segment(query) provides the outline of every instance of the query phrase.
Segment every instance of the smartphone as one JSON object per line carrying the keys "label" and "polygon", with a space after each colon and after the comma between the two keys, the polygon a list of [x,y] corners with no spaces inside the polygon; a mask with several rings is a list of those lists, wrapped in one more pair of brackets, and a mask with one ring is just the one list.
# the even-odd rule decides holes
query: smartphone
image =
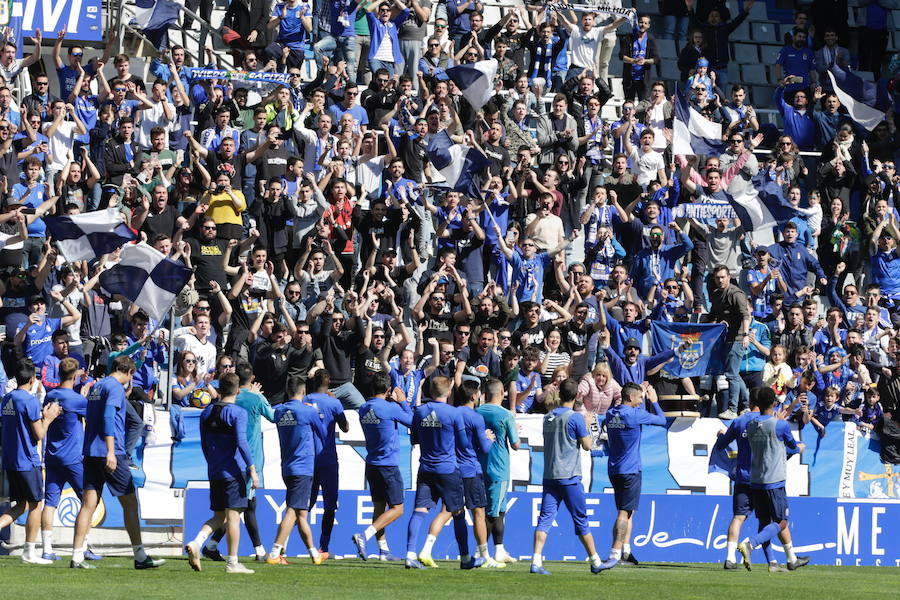
{"label": "smartphone", "polygon": [[0,325],[0,334],[5,335],[6,333],[6,326],[4,325]]}

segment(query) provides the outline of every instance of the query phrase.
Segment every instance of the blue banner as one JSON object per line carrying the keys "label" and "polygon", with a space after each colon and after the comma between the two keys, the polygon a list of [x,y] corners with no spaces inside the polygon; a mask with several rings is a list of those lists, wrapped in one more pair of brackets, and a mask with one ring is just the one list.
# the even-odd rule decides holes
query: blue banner
{"label": "blue banner", "polygon": [[[15,31],[17,40],[33,36],[35,29],[41,29],[46,40],[56,39],[56,32],[66,27],[66,40],[91,41],[102,41],[103,27],[101,0],[12,0],[9,26]],[[21,42],[18,48],[21,52]]]}
{"label": "blue banner", "polygon": [[676,377],[689,377],[702,376],[710,372],[721,372],[725,351],[724,335],[727,327],[722,324],[686,323],[651,321],[651,355],[670,349],[675,350],[676,358],[664,366],[663,370]]}
{"label": "blue banner", "polygon": [[[800,555],[809,555],[813,564],[864,566],[900,566],[900,501],[839,500],[831,498],[790,498],[791,527],[795,552]],[[724,560],[727,529],[732,516],[729,496],[683,495],[644,495],[634,518],[631,544],[633,553],[639,560],[649,562],[720,562]],[[513,492],[509,494],[504,545],[512,555],[522,560],[530,560],[534,527],[540,514],[540,493]],[[334,556],[352,558],[357,555],[349,538],[371,524],[373,507],[370,496],[365,491],[341,491],[330,551]],[[588,493],[587,516],[599,553],[604,557],[611,543],[611,526],[616,514],[612,493]],[[546,560],[585,560],[584,549],[574,533],[569,514],[561,509],[544,550]],[[258,490],[257,517],[263,542],[267,547],[272,543],[284,511],[284,490]],[[185,502],[184,538],[191,539],[210,516],[208,489],[188,489]],[[405,516],[387,528],[387,538],[393,554],[402,556],[406,547],[407,522],[412,510],[414,493],[407,492]],[[434,545],[433,556],[438,559],[458,559],[458,554],[452,528],[447,527]],[[294,528],[289,539],[287,553],[289,557],[306,556],[307,551]],[[309,513],[316,544],[320,531],[322,507],[321,499]],[[249,555],[254,551],[245,532],[241,532],[240,555]],[[757,521],[751,517],[743,524],[742,536],[757,530]],[[424,527],[415,547],[420,550],[428,528]],[[784,563],[781,546],[773,545],[777,558]],[[755,562],[764,562],[761,550],[756,552]],[[372,542],[368,550],[378,552]]]}

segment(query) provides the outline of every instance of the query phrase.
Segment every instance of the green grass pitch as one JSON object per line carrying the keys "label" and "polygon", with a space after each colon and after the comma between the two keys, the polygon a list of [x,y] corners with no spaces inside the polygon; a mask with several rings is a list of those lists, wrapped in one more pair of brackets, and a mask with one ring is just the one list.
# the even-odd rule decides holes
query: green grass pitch
{"label": "green grass pitch", "polygon": [[17,557],[4,557],[0,559],[0,587],[5,598],[95,598],[100,599],[175,598],[192,600],[198,598],[359,598],[365,600],[381,600],[457,598],[555,598],[615,598],[649,600],[671,600],[683,598],[784,598],[845,599],[890,597],[900,584],[898,570],[888,567],[841,567],[809,566],[792,573],[769,573],[764,564],[754,565],[753,571],[723,571],[721,565],[660,563],[617,568],[599,575],[590,574],[587,562],[545,562],[552,576],[530,575],[526,561],[498,570],[460,571],[456,562],[440,562],[440,568],[423,571],[408,571],[399,563],[386,564],[359,560],[330,560],[318,568],[299,558],[290,559],[291,565],[278,567],[244,560],[247,567],[256,569],[255,575],[225,575],[223,563],[203,562],[203,573],[192,572],[185,559],[171,559],[160,569],[152,571],[133,571],[131,559],[105,557],[92,572],[68,570],[68,557],[49,567],[23,565]]}

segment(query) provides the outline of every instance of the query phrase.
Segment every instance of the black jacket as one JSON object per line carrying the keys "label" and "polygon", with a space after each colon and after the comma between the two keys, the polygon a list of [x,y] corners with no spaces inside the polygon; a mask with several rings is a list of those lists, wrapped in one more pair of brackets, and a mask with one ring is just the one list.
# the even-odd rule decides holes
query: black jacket
{"label": "black jacket", "polygon": [[105,142],[104,149],[104,160],[106,172],[106,179],[117,186],[121,186],[125,175],[129,173],[133,175],[137,173],[138,161],[141,151],[136,141],[133,140],[129,143],[131,147],[133,160],[130,163],[126,158],[125,144],[118,135]]}

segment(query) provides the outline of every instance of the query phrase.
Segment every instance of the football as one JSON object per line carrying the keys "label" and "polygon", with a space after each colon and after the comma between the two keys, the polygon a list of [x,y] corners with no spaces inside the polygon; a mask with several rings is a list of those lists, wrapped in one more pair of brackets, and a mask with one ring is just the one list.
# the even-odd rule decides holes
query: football
{"label": "football", "polygon": [[212,399],[211,395],[204,389],[196,389],[190,396],[190,405],[197,408],[204,408],[209,405]]}

